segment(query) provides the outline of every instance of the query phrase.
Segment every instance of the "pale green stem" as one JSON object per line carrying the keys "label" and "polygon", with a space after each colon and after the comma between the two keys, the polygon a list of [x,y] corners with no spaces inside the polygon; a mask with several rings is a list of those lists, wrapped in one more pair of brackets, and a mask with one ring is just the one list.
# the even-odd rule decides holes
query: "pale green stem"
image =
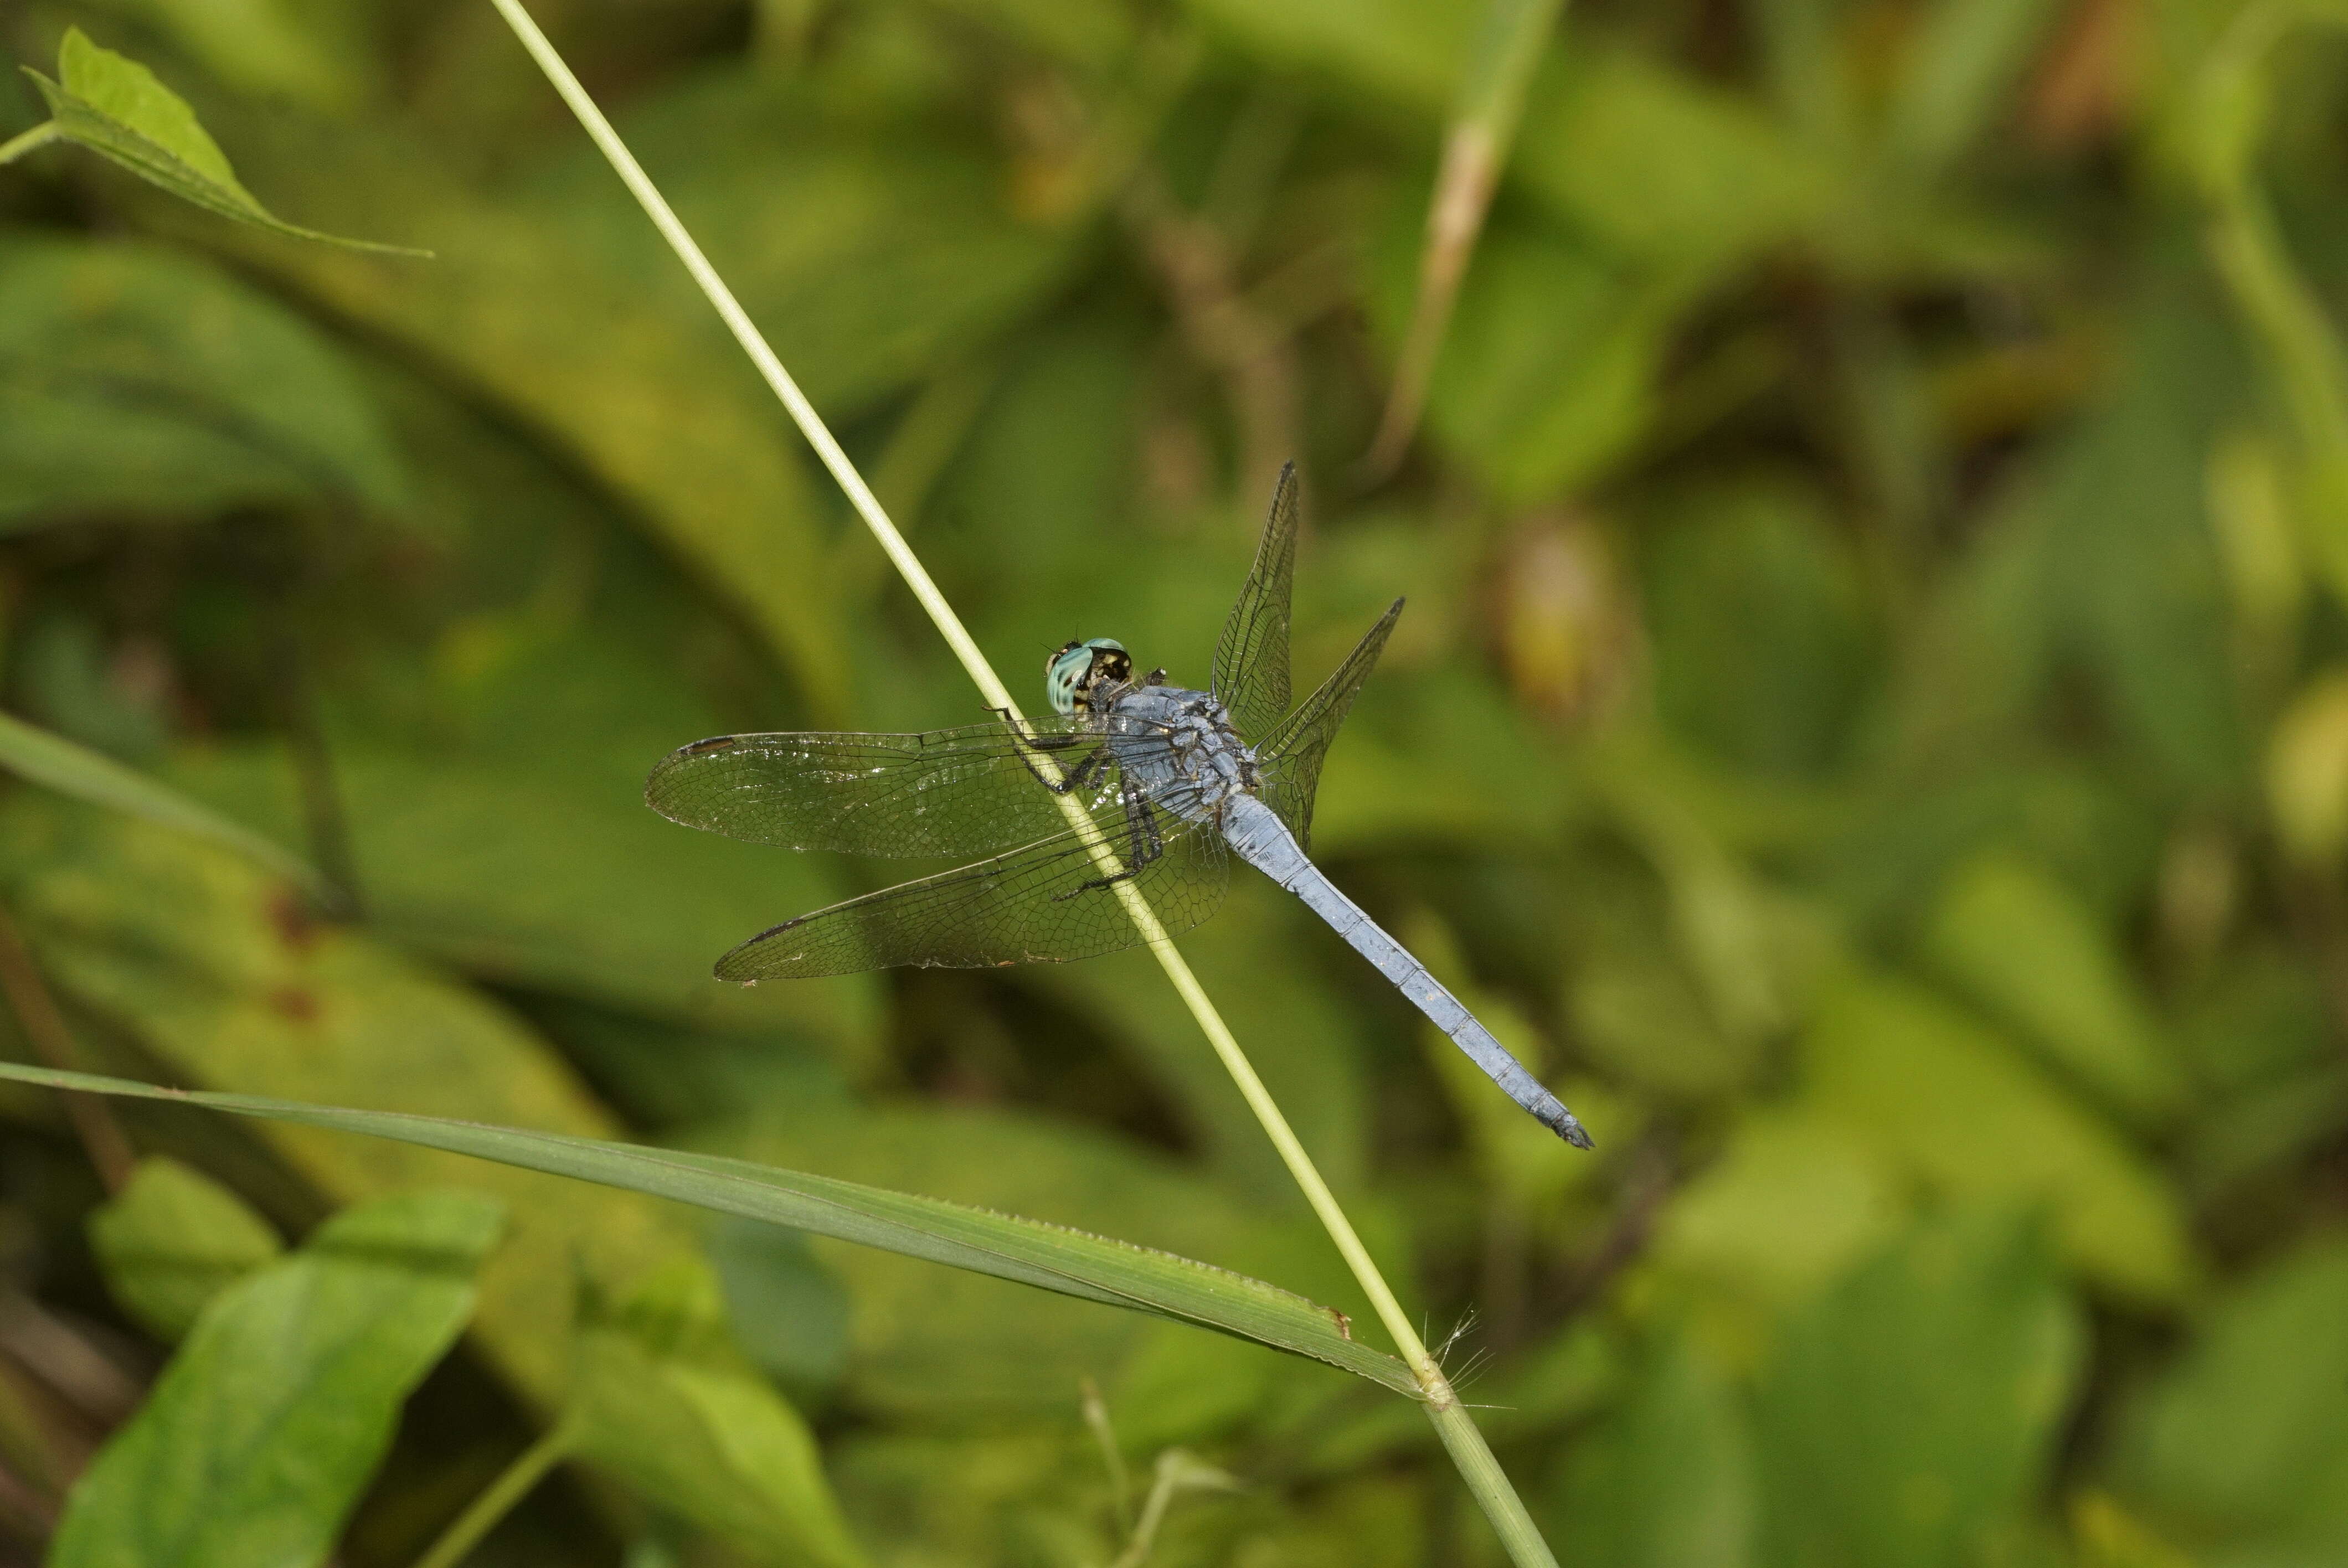
{"label": "pale green stem", "polygon": [[[1113,888],[1237,1085],[1419,1382],[1429,1416],[1468,1485],[1520,1566],[1554,1568],[1554,1559],[1323,1179],[1154,912],[1129,879]],[[684,226],[519,0],[490,0],[705,294],[748,358],[792,416],[991,707],[1021,723],[1019,707],[818,414]],[[1112,849],[1074,794],[1056,796],[1069,823],[1106,869],[1117,869]]]}
{"label": "pale green stem", "polygon": [[1563,0],[1490,0],[1481,38],[1457,94],[1428,209],[1416,303],[1395,368],[1386,405],[1364,467],[1369,476],[1381,477],[1396,466],[1416,427],[1451,315],[1502,167],[1513,144],[1527,89],[1562,7]]}
{"label": "pale green stem", "polygon": [[1112,1563],[1110,1568],[1142,1568],[1154,1547],[1155,1539],[1176,1491],[1182,1487],[1193,1462],[1181,1450],[1170,1450],[1162,1452],[1157,1463],[1154,1481],[1138,1522],[1132,1529],[1127,1548]]}
{"label": "pale green stem", "polygon": [[490,1530],[519,1504],[554,1465],[568,1457],[574,1430],[567,1419],[560,1421],[521,1453],[449,1525],[413,1568],[456,1568]]}
{"label": "pale green stem", "polygon": [[61,138],[62,132],[54,121],[46,121],[0,144],[0,165],[5,165],[26,154]]}
{"label": "pale green stem", "polygon": [[1113,1504],[1120,1527],[1130,1531],[1133,1524],[1128,1474],[1104,1402],[1092,1378],[1084,1378],[1081,1389],[1083,1416],[1099,1448],[1111,1482]]}

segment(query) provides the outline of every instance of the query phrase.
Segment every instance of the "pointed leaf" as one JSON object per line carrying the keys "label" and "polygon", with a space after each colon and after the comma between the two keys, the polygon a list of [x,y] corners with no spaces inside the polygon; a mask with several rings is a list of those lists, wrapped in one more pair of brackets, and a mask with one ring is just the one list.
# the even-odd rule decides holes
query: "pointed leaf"
{"label": "pointed leaf", "polygon": [[146,67],[93,43],[77,27],[68,29],[59,52],[60,82],[26,68],[48,103],[57,134],[92,150],[199,208],[280,234],[364,251],[428,258],[428,251],[339,237],[286,222],[267,210],[237,179],[231,164],[184,100],[162,85]]}
{"label": "pointed leaf", "polygon": [[825,1480],[816,1442],[798,1413],[737,1355],[729,1342],[716,1278],[703,1260],[684,1257],[658,1273],[626,1301],[608,1305],[588,1291],[580,1312],[581,1335],[571,1414],[582,1456],[616,1471],[664,1509],[740,1542],[768,1562],[851,1566],[864,1562]]}
{"label": "pointed leaf", "polygon": [[408,518],[414,496],[405,458],[349,357],[318,328],[266,293],[198,256],[148,242],[28,237],[20,231],[0,248],[0,293],[10,306],[0,321],[0,528],[14,531],[57,520],[121,513],[163,520],[201,518],[235,506],[314,507],[322,499],[354,500],[386,518]]}
{"label": "pointed leaf", "polygon": [[0,712],[0,766],[25,779],[94,804],[139,817],[226,845],[268,869],[314,888],[322,884],[318,873],[280,845],[221,816],[156,781],[95,751]]}
{"label": "pointed leaf", "polygon": [[644,1193],[721,1212],[763,1220],[1213,1329],[1326,1363],[1414,1396],[1417,1387],[1402,1361],[1353,1339],[1343,1315],[1260,1280],[1126,1242],[932,1199],[712,1156],[440,1118],[305,1104],[254,1096],[178,1091],[118,1080],[0,1062],[0,1078],[67,1089],[199,1104],[232,1113],[363,1133]]}
{"label": "pointed leaf", "polygon": [[1765,1537],[1775,1544],[1761,1560],[1780,1563],[1902,1564],[1906,1568],[1957,1568],[1991,1560],[1986,1546],[2010,1532],[2035,1496],[2082,1368],[2083,1327],[2078,1305],[2061,1289],[2032,1227],[1995,1210],[1973,1210],[1918,1227],[1793,1319],[1755,1401]]}
{"label": "pointed leaf", "polygon": [[2237,1543],[2228,1561],[2336,1562],[2348,1551],[2348,1404],[2340,1395],[2348,1383],[2348,1237],[2322,1234],[2257,1270],[2220,1296],[2175,1363],[2131,1398],[2115,1424],[2113,1468],[2121,1491],[2150,1516],[2186,1532]]}
{"label": "pointed leaf", "polygon": [[[0,812],[0,885],[46,979],[74,1005],[117,1026],[111,1037],[133,1044],[175,1081],[273,1093],[292,1099],[478,1117],[592,1137],[617,1137],[619,1125],[558,1054],[508,1009],[362,932],[312,919],[284,883],[209,845],[139,822],[26,798]],[[598,1276],[624,1280],[691,1245],[677,1214],[633,1194],[469,1163],[406,1145],[353,1140],[304,1127],[272,1124],[260,1131],[287,1170],[333,1204],[346,1204],[403,1192],[460,1185],[496,1196],[515,1218],[513,1235],[485,1265],[473,1333],[489,1364],[530,1402],[545,1409],[561,1397],[574,1262]]]}
{"label": "pointed leaf", "polygon": [[136,1417],[116,1434],[73,1491],[47,1561],[57,1568],[302,1568],[323,1561],[390,1440],[407,1396],[454,1343],[474,1307],[474,1272],[503,1224],[499,1206],[468,1194],[414,1194],[349,1209],[326,1223],[302,1251],[253,1275],[212,1301]]}
{"label": "pointed leaf", "polygon": [[173,1342],[187,1335],[206,1305],[226,1288],[281,1255],[283,1246],[275,1230],[236,1194],[195,1169],[166,1156],[142,1159],[125,1187],[89,1216],[89,1238],[115,1300],[160,1338]]}
{"label": "pointed leaf", "polygon": [[1930,959],[1982,1004],[2020,1028],[2062,1071],[2142,1125],[2156,1124],[2180,1107],[2185,1081],[2133,977],[2108,934],[2069,889],[2027,859],[1992,851],[1962,866],[1944,888],[1924,937]]}
{"label": "pointed leaf", "polygon": [[1725,1378],[1685,1335],[1675,1335],[1656,1348],[1624,1400],[1571,1446],[1560,1472],[1554,1510],[1562,1534],[1578,1542],[1581,1560],[1635,1568],[1701,1563],[1715,1568],[1745,1568],[1753,1562],[1756,1501],[1749,1424]]}
{"label": "pointed leaf", "polygon": [[[271,119],[238,127],[248,166],[266,168],[271,189],[297,192],[305,208],[328,217],[358,210],[403,212],[412,230],[445,238],[442,261],[430,269],[396,264],[343,250],[279,245],[232,231],[218,237],[242,261],[411,354],[444,366],[451,382],[556,446],[634,513],[649,533],[756,628],[787,666],[819,723],[842,724],[848,712],[847,600],[807,590],[829,579],[820,510],[772,400],[695,297],[682,302],[632,264],[615,264],[581,215],[472,187],[416,138]],[[603,200],[623,207],[623,197],[605,187]],[[148,220],[165,228],[172,219],[158,210]]]}
{"label": "pointed leaf", "polygon": [[1805,1042],[1810,1106],[1900,1169],[1952,1197],[2045,1205],[2059,1248],[2083,1274],[2123,1296],[2148,1302],[2173,1301],[2187,1293],[2201,1270],[2178,1195],[2160,1174],[2003,1039],[1919,986],[1879,977],[1849,976],[1823,990]]}

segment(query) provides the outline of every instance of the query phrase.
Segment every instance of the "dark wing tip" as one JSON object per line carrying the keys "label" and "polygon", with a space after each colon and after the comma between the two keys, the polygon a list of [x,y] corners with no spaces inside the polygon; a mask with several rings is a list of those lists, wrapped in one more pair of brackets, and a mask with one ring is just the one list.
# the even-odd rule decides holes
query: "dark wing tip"
{"label": "dark wing tip", "polygon": [[644,793],[644,803],[660,815],[686,825],[699,826],[703,825],[680,816],[665,804],[668,782],[677,769],[695,757],[733,749],[741,743],[742,736],[728,734],[703,739],[678,748],[658,762],[646,777]]}
{"label": "dark wing tip", "polygon": [[806,925],[826,910],[789,918],[738,943],[717,959],[711,971],[716,979],[750,987],[763,979],[816,978],[851,971],[807,964],[808,954],[804,950],[779,960],[772,942],[784,933]]}

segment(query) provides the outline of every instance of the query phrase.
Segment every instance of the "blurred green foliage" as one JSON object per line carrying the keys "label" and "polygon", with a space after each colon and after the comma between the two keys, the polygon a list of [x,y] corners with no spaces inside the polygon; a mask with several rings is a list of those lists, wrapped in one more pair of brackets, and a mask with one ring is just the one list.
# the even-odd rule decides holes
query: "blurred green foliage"
{"label": "blurred green foliage", "polygon": [[[2337,6],[2220,0],[1589,0],[1549,44],[1402,467],[1360,478],[1413,296],[1430,182],[1479,8],[1395,1],[545,0],[541,18],[834,425],[987,651],[1016,681],[1067,637],[1105,634],[1197,679],[1283,456],[1309,477],[1296,661],[1312,682],[1396,591],[1412,602],[1325,774],[1315,852],[1586,1115],[1601,1150],[1571,1158],[1529,1131],[1298,907],[1251,882],[1183,946],[1410,1304],[1480,1366],[1466,1392],[1564,1562],[1711,1568],[2317,1568],[2348,1544],[2348,55]],[[978,701],[698,297],[481,0],[6,0],[8,52],[44,70],[75,25],[192,104],[232,181],[294,221],[430,248],[433,261],[309,244],[208,212],[61,144],[0,170],[0,690],[11,712],[170,783],[334,882],[320,897],[211,838],[14,786],[0,803],[0,901],[91,1067],[184,1084],[675,1144],[1059,1221],[1252,1273],[1372,1321],[1234,1091],[1144,959],[975,976],[927,970],[735,991],[705,978],[726,946],[888,873],[683,833],[640,807],[643,773],[671,746],[723,730],[963,723]],[[489,1563],[1100,1563],[1128,1542],[1078,1390],[1092,1379],[1135,1476],[1178,1445],[1242,1483],[1174,1498],[1152,1563],[1488,1563],[1496,1551],[1416,1413],[1329,1368],[1011,1284],[390,1143],[118,1107],[142,1165],[111,1199],[56,1101],[0,1096],[0,1530],[11,1562],[184,1507],[161,1483],[108,1504],[268,1304],[350,1261],[354,1227],[454,1225],[399,1288],[429,1296],[300,1498],[285,1561],[408,1563],[561,1409],[619,1410],[471,1559]],[[0,142],[46,116],[30,83],[0,98]],[[471,1331],[387,1424],[460,1319]]]}

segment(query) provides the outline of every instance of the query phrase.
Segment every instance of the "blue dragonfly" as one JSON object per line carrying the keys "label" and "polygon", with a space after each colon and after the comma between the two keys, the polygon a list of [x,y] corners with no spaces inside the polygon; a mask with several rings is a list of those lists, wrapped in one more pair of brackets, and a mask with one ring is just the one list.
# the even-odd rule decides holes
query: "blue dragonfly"
{"label": "blue dragonfly", "polygon": [[[1403,609],[1397,599],[1333,674],[1292,709],[1289,631],[1299,492],[1292,465],[1282,471],[1251,573],[1219,636],[1207,691],[1171,685],[1162,668],[1138,676],[1128,651],[1110,638],[1070,641],[1047,659],[1045,679],[1054,714],[911,733],[781,733],[719,736],[685,745],[657,764],[646,784],[647,804],[675,822],[757,843],[881,856],[992,856],[794,917],[742,943],[716,961],[717,978],[742,983],[854,973],[898,966],[976,968],[1086,958],[1126,948],[1143,939],[1116,886],[1127,882],[1146,898],[1169,933],[1194,927],[1220,906],[1233,854],[1296,895],[1444,1032],[1517,1103],[1571,1144],[1591,1146],[1584,1127],[1427,969],[1328,879],[1308,856],[1313,799],[1324,755]],[[1056,797],[1076,797],[1097,831],[1075,831]]]}

